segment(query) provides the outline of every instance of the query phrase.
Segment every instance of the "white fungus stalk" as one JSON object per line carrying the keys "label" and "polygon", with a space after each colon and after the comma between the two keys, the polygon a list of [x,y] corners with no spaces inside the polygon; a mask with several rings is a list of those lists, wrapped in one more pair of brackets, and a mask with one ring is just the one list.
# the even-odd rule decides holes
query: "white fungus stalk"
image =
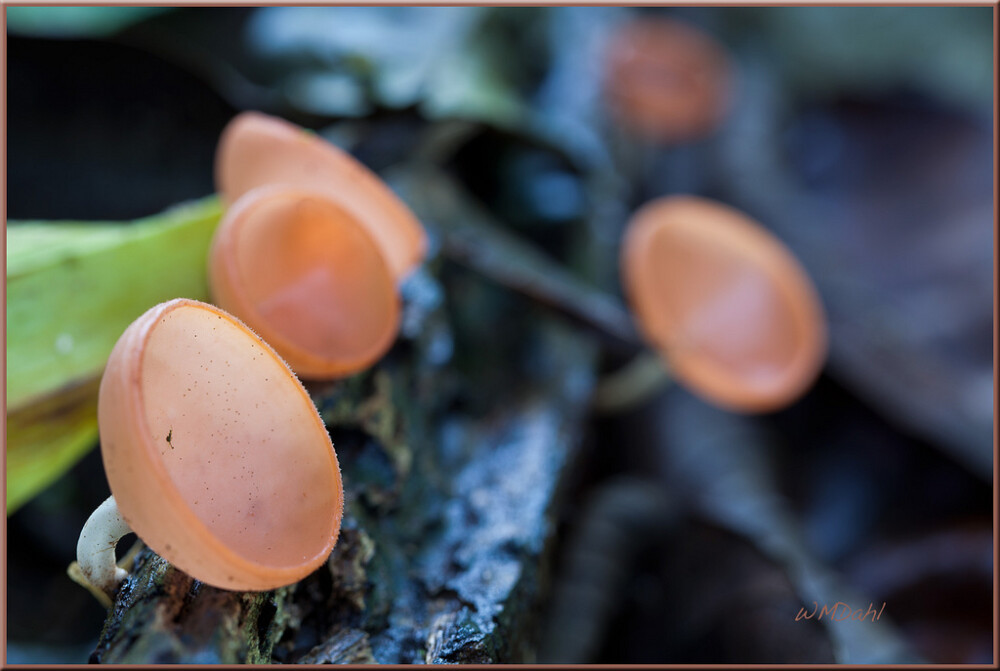
{"label": "white fungus stalk", "polygon": [[114,593],[128,574],[127,571],[117,566],[115,552],[117,544],[122,537],[132,530],[122,517],[113,496],[109,496],[90,516],[82,529],[77,546],[77,561],[70,569],[70,577],[93,592],[106,606],[110,606],[110,595]]}

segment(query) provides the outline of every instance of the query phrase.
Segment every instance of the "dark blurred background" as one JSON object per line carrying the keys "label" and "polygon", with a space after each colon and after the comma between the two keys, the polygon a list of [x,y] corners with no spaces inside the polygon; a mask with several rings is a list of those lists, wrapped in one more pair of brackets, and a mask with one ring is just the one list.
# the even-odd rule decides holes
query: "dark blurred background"
{"label": "dark blurred background", "polygon": [[[673,386],[617,413],[592,416],[559,519],[552,605],[540,650],[541,660],[613,663],[797,661],[990,663],[993,659],[993,80],[993,17],[991,8],[290,8],[7,8],[8,218],[112,220],[137,218],[212,192],[212,160],[219,131],[238,110],[259,109],[318,130],[378,172],[425,151],[512,231],[609,293],[618,294],[617,241],[630,211],[656,195],[691,192],[735,205],[766,225],[795,251],[817,283],[831,322],[831,355],[818,385],[793,407],[764,417],[742,417],[713,409]],[[84,519],[108,491],[96,450],[7,520],[8,663],[86,662],[106,614],[91,596],[64,577]],[[604,87],[608,44],[622,21],[663,16],[681,20],[715,38],[728,53],[733,69],[730,107],[721,125],[705,136],[667,144],[633,133],[609,112]],[[800,603],[888,604],[880,623],[831,623],[819,629],[793,620]],[[606,374],[624,363],[609,351],[601,364]],[[474,124],[475,131],[447,139],[459,122]],[[600,242],[580,259],[581,237]]]}

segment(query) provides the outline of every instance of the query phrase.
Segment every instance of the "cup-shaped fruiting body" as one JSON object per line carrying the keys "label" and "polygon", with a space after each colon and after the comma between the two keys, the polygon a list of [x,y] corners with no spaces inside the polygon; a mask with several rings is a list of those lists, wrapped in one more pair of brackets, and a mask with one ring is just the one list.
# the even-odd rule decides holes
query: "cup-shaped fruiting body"
{"label": "cup-shaped fruiting body", "polygon": [[234,590],[267,590],[299,581],[322,564],[335,546],[342,518],[343,490],[337,458],[323,422],[302,385],[274,350],[235,317],[213,306],[187,299],[176,299],[151,308],[128,327],[112,350],[100,387],[98,412],[102,455],[112,494],[125,521],[146,544],[174,565],[207,584]]}
{"label": "cup-shaped fruiting body", "polygon": [[656,141],[670,143],[696,140],[709,134],[719,126],[728,111],[732,86],[732,70],[726,50],[711,37],[694,27],[672,19],[660,17],[642,17],[627,21],[616,29],[609,44],[605,87],[612,110],[619,122],[641,136]]}
{"label": "cup-shaped fruiting body", "polygon": [[233,203],[246,192],[261,185],[282,184],[326,191],[346,210],[367,228],[382,250],[397,281],[401,280],[423,262],[427,247],[426,232],[416,217],[380,178],[347,153],[320,137],[286,121],[256,112],[244,112],[233,119],[222,132],[216,155],[215,174],[217,189],[227,203]]}
{"label": "cup-shaped fruiting body", "polygon": [[214,235],[209,254],[209,279],[214,302],[243,320],[273,346],[299,376],[315,379],[342,377],[368,368],[388,350],[397,335],[400,319],[400,300],[397,285],[379,248],[363,225],[326,194],[293,187],[260,187],[244,194],[227,210]]}
{"label": "cup-shaped fruiting body", "polygon": [[675,377],[694,392],[723,407],[744,412],[772,411],[791,403],[813,383],[826,358],[826,323],[819,296],[805,271],[787,247],[754,221],[731,207],[696,197],[678,196],[655,200],[638,210],[629,223],[620,255],[624,288],[643,335],[664,356]]}

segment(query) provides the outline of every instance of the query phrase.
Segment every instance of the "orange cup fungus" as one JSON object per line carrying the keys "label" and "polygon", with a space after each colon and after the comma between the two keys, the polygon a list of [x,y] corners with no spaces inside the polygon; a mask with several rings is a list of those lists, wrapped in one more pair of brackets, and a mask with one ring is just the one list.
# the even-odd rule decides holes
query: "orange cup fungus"
{"label": "orange cup fungus", "polygon": [[720,125],[728,110],[732,85],[732,68],[725,48],[706,34],[690,25],[668,18],[643,17],[627,21],[616,29],[609,45],[605,87],[613,113],[622,124],[640,135],[656,141],[675,143],[696,140],[708,135]]}
{"label": "orange cup fungus", "polygon": [[658,199],[642,207],[629,222],[620,255],[624,288],[644,337],[663,355],[676,378],[704,398],[729,409],[748,412],[772,411],[791,403],[813,383],[826,356],[826,323],[819,297],[811,281],[790,250],[757,223],[728,206],[695,197],[679,196]]}
{"label": "orange cup fungus", "polygon": [[320,137],[286,121],[256,112],[244,112],[233,119],[224,130],[217,148],[215,174],[217,187],[225,201],[232,204],[244,194],[261,185],[287,185],[324,191],[367,229],[381,249],[396,280],[401,281],[423,261],[427,247],[426,233],[416,217],[382,180],[350,155]]}
{"label": "orange cup fungus", "polygon": [[213,238],[209,258],[209,277],[213,298],[219,306],[241,318],[274,347],[296,373],[307,378],[329,378],[349,375],[371,366],[392,344],[400,325],[400,301],[396,282],[379,247],[359,220],[323,192],[285,186],[259,187],[241,196],[226,212]]}
{"label": "orange cup fungus", "polygon": [[114,545],[129,526],[157,553],[196,579],[218,587],[236,590],[266,590],[294,583],[322,565],[337,541],[342,516],[343,490],[337,458],[326,428],[305,390],[275,351],[236,318],[213,306],[187,299],[176,299],[151,308],[128,327],[114,347],[101,382],[98,411],[102,454],[112,496],[86,523],[78,549],[80,568],[94,587],[111,593],[124,575],[114,564]]}

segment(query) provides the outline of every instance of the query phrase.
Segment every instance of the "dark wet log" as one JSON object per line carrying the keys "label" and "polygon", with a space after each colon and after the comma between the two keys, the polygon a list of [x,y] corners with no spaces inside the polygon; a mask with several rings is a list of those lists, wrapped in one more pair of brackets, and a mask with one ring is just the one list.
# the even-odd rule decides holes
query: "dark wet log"
{"label": "dark wet log", "polygon": [[148,550],[144,550],[137,561],[134,573],[124,584],[110,613],[97,649],[91,656],[91,662],[149,664],[172,663],[268,663],[276,639],[282,634],[288,621],[288,589],[262,593],[239,593],[212,588],[191,578]]}
{"label": "dark wet log", "polygon": [[[296,585],[268,593],[231,593],[198,583],[146,549],[118,595],[92,660],[106,663],[379,662],[513,662],[534,660],[539,628],[538,616],[552,539],[552,512],[568,462],[573,458],[592,385],[596,348],[591,341],[528,302],[457,268],[444,267],[442,273],[458,273],[448,291],[428,274],[419,275],[408,285],[403,337],[389,357],[373,370],[341,382],[311,386],[310,391],[330,429],[345,477],[345,517],[340,539],[327,565]],[[469,317],[485,306],[487,317]]]}

